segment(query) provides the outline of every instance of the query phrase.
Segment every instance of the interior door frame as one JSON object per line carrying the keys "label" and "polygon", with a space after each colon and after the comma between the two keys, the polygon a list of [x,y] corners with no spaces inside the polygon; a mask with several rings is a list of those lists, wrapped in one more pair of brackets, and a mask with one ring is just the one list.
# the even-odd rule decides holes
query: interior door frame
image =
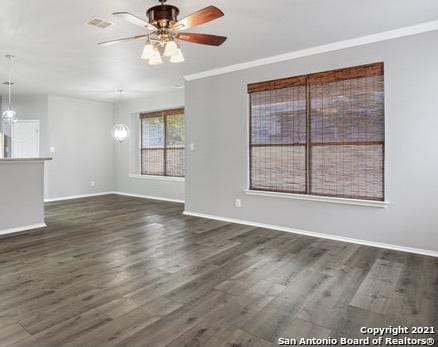
{"label": "interior door frame", "polygon": [[[36,124],[37,126],[37,135],[38,133],[37,140],[37,156],[41,155],[40,154],[40,121],[38,120],[17,120],[17,122],[15,124],[17,123],[24,124],[22,123],[27,123]],[[11,157],[13,157],[15,156],[14,143],[14,124],[12,124],[11,125]]]}

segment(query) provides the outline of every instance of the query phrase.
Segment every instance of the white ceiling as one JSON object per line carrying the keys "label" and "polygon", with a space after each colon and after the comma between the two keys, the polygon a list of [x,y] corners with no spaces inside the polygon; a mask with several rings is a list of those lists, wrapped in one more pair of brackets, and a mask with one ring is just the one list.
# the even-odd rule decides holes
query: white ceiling
{"label": "white ceiling", "polygon": [[[438,0],[319,0],[209,0],[205,1],[185,0],[171,0],[167,2],[179,7],[181,12],[180,18],[208,5],[214,5],[224,10],[224,17],[188,31],[216,34],[228,36],[228,41],[220,47],[213,47],[181,43],[187,61],[181,64],[166,63],[159,66],[149,66],[139,58],[143,43],[138,41],[107,47],[97,46],[97,42],[144,33],[143,29],[111,16],[114,11],[129,11],[143,17],[146,9],[158,3],[152,0],[1,0],[0,13],[0,81],[7,80],[7,61],[1,57],[7,54],[15,55],[14,67],[15,93],[46,93],[111,101],[117,99],[117,89],[124,88],[130,98],[139,97],[163,90],[169,90],[183,83],[183,76],[220,67],[356,37],[404,27],[438,19]],[[83,23],[95,15],[115,23],[109,28],[104,30],[88,26]],[[7,87],[2,87],[1,93],[5,95]]]}

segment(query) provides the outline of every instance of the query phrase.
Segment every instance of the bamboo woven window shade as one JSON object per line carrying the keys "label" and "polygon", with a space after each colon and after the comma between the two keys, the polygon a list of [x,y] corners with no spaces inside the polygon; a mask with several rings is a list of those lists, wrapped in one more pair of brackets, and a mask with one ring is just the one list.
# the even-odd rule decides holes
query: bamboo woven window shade
{"label": "bamboo woven window shade", "polygon": [[146,175],[184,177],[185,171],[185,139],[184,116],[184,109],[173,109],[156,112],[146,113],[140,114],[141,128],[141,174]]}
{"label": "bamboo woven window shade", "polygon": [[250,189],[371,200],[384,200],[384,80],[383,63],[368,65],[248,85],[250,100]]}

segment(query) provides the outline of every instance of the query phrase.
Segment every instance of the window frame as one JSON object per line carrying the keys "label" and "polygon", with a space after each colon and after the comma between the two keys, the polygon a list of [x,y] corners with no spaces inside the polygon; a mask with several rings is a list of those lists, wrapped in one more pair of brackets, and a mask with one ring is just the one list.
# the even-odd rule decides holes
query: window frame
{"label": "window frame", "polygon": [[[177,108],[167,109],[149,112],[141,112],[139,116],[140,122],[140,176],[147,178],[166,178],[182,180],[185,178],[185,175],[180,176],[167,174],[167,154],[168,150],[184,150],[184,167],[185,165],[185,145],[178,147],[168,147],[167,140],[167,135],[168,131],[167,124],[167,118],[170,116],[180,115],[182,114],[184,122],[184,133],[185,131],[185,111],[184,107],[179,107]],[[143,119],[150,118],[158,118],[163,117],[163,147],[144,147],[143,140]],[[163,150],[163,175],[145,173],[144,169],[143,156],[143,152],[149,150]]]}
{"label": "window frame", "polygon": [[[248,184],[245,193],[249,195],[267,196],[275,197],[338,203],[378,207],[385,207],[388,203],[386,197],[386,111],[384,62],[375,63],[320,72],[248,84],[248,93],[247,97],[248,113],[248,176]],[[332,75],[333,81],[350,80],[368,76],[360,76],[362,70],[370,69],[375,74],[369,76],[376,76],[381,75],[383,79],[383,141],[362,141],[366,144],[374,144],[382,145],[382,198],[374,199],[367,197],[363,197],[337,194],[314,194],[311,190],[312,181],[311,177],[312,163],[312,147],[320,145],[337,145],[340,143],[313,143],[311,136],[311,126],[312,122],[311,113],[311,86],[316,84],[315,80],[325,81],[327,84]],[[306,89],[306,143],[301,146],[305,146],[305,192],[299,192],[290,190],[278,190],[258,188],[253,186],[253,161],[252,156],[253,148],[263,146],[252,143],[252,128],[253,124],[251,94],[258,91],[263,91],[287,88],[300,85],[304,85]],[[258,86],[266,85],[266,89],[262,89],[258,90]],[[353,76],[357,70],[359,76]],[[286,143],[278,146],[288,146]],[[348,145],[351,143],[347,142],[342,144]],[[275,146],[275,144],[267,145],[268,146]],[[380,70],[382,73],[375,72]]]}

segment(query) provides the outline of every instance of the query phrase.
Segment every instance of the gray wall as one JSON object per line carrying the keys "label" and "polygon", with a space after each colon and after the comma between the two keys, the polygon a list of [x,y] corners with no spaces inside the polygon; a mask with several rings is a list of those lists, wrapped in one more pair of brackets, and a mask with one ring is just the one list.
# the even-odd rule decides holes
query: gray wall
{"label": "gray wall", "polygon": [[[113,142],[111,134],[113,106],[109,103],[54,96],[48,96],[49,134],[48,138],[49,146],[54,146],[57,152],[49,155],[54,158],[48,165],[48,198],[55,198],[68,196],[81,195],[112,191],[113,187]],[[91,186],[91,181],[95,181],[95,187]]]}
{"label": "gray wall", "polygon": [[[13,108],[17,113],[17,117],[22,120],[40,120],[40,155],[45,156],[48,154],[48,147],[47,143],[48,135],[48,99],[47,95],[41,95],[14,95],[12,99]],[[5,126],[4,133],[10,136],[10,129],[6,122],[2,124]],[[2,105],[2,110],[7,109],[7,96]]]}
{"label": "gray wall", "polygon": [[[19,119],[40,119],[40,156],[52,156],[53,160],[45,163],[45,199],[51,199],[113,191],[178,200],[184,200],[184,182],[130,178],[129,174],[139,173],[139,112],[184,106],[184,90],[176,90],[147,98],[130,100],[120,104],[114,104],[65,97],[41,95],[18,95],[13,98],[15,110]],[[111,135],[111,128],[116,123],[126,123],[130,126],[131,138],[127,143],[119,144],[114,142]],[[49,152],[51,146],[55,147],[56,153]],[[91,187],[91,181],[95,181],[95,186]]]}
{"label": "gray wall", "polygon": [[[13,108],[17,113],[18,119],[25,120],[40,120],[40,156],[44,157],[49,156],[49,144],[48,140],[49,134],[48,95],[41,94],[39,95],[13,95],[12,102]],[[47,170],[45,170],[44,177],[44,194],[46,198],[48,195],[48,179]],[[5,127],[4,131],[6,135],[10,136],[10,130],[8,125],[4,122]],[[3,102],[2,109],[3,111],[8,107],[7,103]],[[48,169],[48,164],[46,163],[44,168]],[[7,144],[10,148],[10,138]],[[7,102],[7,99],[3,100]]]}
{"label": "gray wall", "polygon": [[[405,38],[293,60],[207,78],[186,83],[185,95],[187,144],[196,143],[195,151],[187,151],[186,211],[207,214],[351,238],[438,251],[438,219],[436,199],[438,195],[438,118],[436,105],[438,72],[438,31]],[[245,195],[243,191],[248,185],[248,158],[247,153],[248,125],[248,106],[246,86],[250,83],[369,63],[385,61],[386,127],[386,197],[390,204],[386,209],[379,208]],[[235,198],[242,198],[242,208],[234,208]]]}
{"label": "gray wall", "polygon": [[174,200],[184,200],[184,182],[178,181],[172,181],[143,178],[133,178],[128,176],[131,174],[140,174],[140,139],[139,141],[140,128],[139,113],[170,108],[180,107],[184,105],[184,90],[176,90],[171,92],[164,92],[149,98],[130,100],[115,105],[114,110],[114,124],[119,123],[127,124],[129,126],[131,135],[127,142],[114,144],[114,160],[115,190],[124,193],[148,196]]}
{"label": "gray wall", "polygon": [[[111,135],[113,108],[113,104],[72,98],[43,95],[18,95],[13,97],[13,106],[17,113],[18,120],[40,120],[40,156],[48,156],[54,159],[45,163],[45,198],[48,199],[113,191],[113,144]],[[50,146],[55,146],[56,153],[50,153]],[[91,187],[91,181],[95,181],[95,186]],[[8,106],[3,103],[3,107]]]}
{"label": "gray wall", "polygon": [[26,227],[32,225],[44,223],[43,186],[43,162],[0,162],[0,190],[1,194],[0,203],[0,234],[8,229],[15,228]]}

